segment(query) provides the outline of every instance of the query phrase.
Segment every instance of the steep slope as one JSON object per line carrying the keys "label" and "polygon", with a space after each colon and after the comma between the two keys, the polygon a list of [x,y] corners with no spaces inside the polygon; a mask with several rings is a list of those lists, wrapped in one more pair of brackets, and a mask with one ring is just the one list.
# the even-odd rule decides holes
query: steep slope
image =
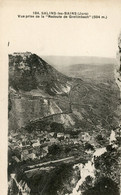
{"label": "steep slope", "polygon": [[119,51],[117,53],[117,66],[115,72],[115,74],[116,82],[120,90],[120,97],[121,95],[121,33],[120,33],[118,41],[118,45]]}
{"label": "steep slope", "polygon": [[[100,127],[109,132],[117,123],[117,114],[116,112],[119,99],[119,91],[115,83],[114,76],[110,76],[106,81],[105,77],[100,80],[98,78],[98,82],[83,81],[78,78],[72,78],[64,75],[59,72],[35,54],[27,53],[21,53],[19,54],[9,55],[9,129],[15,129],[20,128],[29,124],[30,128],[32,121],[32,130],[36,129],[36,122],[43,119],[46,124],[47,116],[53,117],[51,121],[63,124],[65,129],[70,128],[82,128],[83,131],[97,131],[97,132],[101,130]],[[82,70],[78,69],[80,73],[80,75]],[[105,69],[103,70],[104,74],[105,74]],[[109,70],[107,67],[107,72]],[[37,127],[38,130],[38,124]]]}
{"label": "steep slope", "polygon": [[[67,109],[64,113],[64,108],[62,108],[63,112],[56,113],[52,113],[50,116],[46,117],[40,117],[39,119],[31,121],[28,125],[28,129],[33,129],[35,130],[40,128],[40,132],[41,130],[41,125],[44,121],[44,124],[46,124],[48,120],[50,124],[54,122],[61,123],[66,131],[68,129],[74,130],[72,129],[76,128],[86,132],[90,132],[92,135],[92,132],[101,133],[106,132],[108,136],[109,135],[112,128],[116,126],[117,126],[117,106],[119,102],[119,92],[116,86],[117,85],[110,81],[109,83],[105,84],[102,83],[98,84],[94,84],[84,82],[78,83],[78,79],[73,85],[74,85],[69,94],[68,103],[67,101],[66,108],[68,104],[68,111]],[[61,98],[57,103],[55,99],[56,104],[61,108]],[[47,130],[46,126],[47,125],[43,126],[45,130]]]}
{"label": "steep slope", "polygon": [[64,94],[70,91],[71,78],[67,77],[60,73],[47,63],[41,58],[35,54],[27,53],[22,53],[14,55],[9,55],[9,72],[10,70],[9,82],[10,86],[12,86],[15,90],[20,91],[18,90],[30,91],[36,89],[41,89],[50,95],[60,94]]}
{"label": "steep slope", "polygon": [[[68,95],[73,82],[73,80],[69,77],[65,76],[59,72],[47,63],[37,55],[27,52],[25,53],[17,53],[9,56],[9,128],[14,130],[23,126],[31,120],[42,117],[47,116],[52,114],[65,112],[69,110],[69,106]],[[56,100],[59,95],[59,102]],[[59,105],[61,100],[61,105]]]}

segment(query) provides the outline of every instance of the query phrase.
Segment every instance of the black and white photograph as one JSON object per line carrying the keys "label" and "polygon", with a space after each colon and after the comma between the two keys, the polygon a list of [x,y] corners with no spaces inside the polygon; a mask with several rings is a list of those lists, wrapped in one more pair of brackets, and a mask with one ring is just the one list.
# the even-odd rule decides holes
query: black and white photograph
{"label": "black and white photograph", "polygon": [[70,4],[65,1],[61,2],[57,1],[53,5],[48,1],[41,1],[36,4],[32,0],[29,7],[27,3],[13,2],[13,4],[3,4],[2,13],[2,20],[6,17],[6,23],[2,31],[6,33],[7,63],[6,67],[8,76],[7,103],[7,149],[6,153],[7,157],[7,180],[6,195],[120,195],[121,189],[121,139],[120,135],[121,127],[121,3],[101,1],[75,1]]}

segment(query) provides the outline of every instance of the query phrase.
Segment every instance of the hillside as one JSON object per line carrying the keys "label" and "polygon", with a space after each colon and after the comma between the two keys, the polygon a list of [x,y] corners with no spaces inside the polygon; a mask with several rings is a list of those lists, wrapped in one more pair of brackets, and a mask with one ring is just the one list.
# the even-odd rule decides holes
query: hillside
{"label": "hillside", "polygon": [[14,89],[18,91],[22,90],[25,91],[29,91],[33,90],[38,89],[42,90],[50,95],[61,94],[67,93],[69,91],[71,82],[71,78],[65,76],[56,70],[51,66],[47,63],[41,58],[35,54],[27,53],[29,54],[24,53],[26,54],[9,55],[9,83]]}
{"label": "hillside", "polygon": [[[31,120],[56,113],[60,113],[63,111],[68,111],[69,107],[68,94],[72,85],[74,80],[69,77],[65,76],[47,63],[41,58],[35,54],[27,53],[21,53],[19,54],[9,55],[9,125],[10,129],[14,129],[19,128],[23,126]],[[58,101],[61,101],[61,106],[58,106]],[[57,98],[58,95],[58,100]]]}
{"label": "hillside", "polygon": [[[63,124],[65,128],[80,128],[80,127],[84,130],[95,131],[99,130],[98,125],[107,130],[112,128],[112,126],[115,126],[117,122],[116,118],[117,116],[116,111],[118,103],[119,92],[114,81],[112,74],[105,82],[101,83],[102,81],[96,83],[83,81],[81,79],[69,77],[64,75],[47,63],[41,58],[35,54],[28,53],[24,53],[20,55],[9,55],[9,96],[10,98],[9,105],[10,110],[9,115],[9,125],[10,129],[22,128],[22,126],[31,125],[30,121],[36,125],[36,121],[43,119],[48,116],[54,116],[54,121]],[[75,71],[82,74],[83,70],[79,65],[75,65]],[[72,71],[74,74],[74,65]],[[107,71],[103,70],[104,74]],[[68,115],[65,118],[64,114]],[[64,117],[61,117],[63,113]],[[110,70],[109,67],[106,69]],[[100,72],[100,68],[98,71]]]}

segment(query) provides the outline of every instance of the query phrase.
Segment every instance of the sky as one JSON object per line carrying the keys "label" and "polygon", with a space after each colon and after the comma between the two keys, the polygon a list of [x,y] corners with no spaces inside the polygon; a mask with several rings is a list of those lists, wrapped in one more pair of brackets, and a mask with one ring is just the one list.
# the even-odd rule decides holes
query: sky
{"label": "sky", "polygon": [[[53,5],[49,2],[38,4],[31,4],[27,6],[29,4],[14,3],[13,6],[10,3],[8,6],[3,4],[3,10],[5,9],[6,12],[3,11],[2,15],[5,26],[4,29],[3,34],[6,33],[6,42],[9,42],[8,53],[19,52],[24,52],[29,51],[37,54],[40,56],[88,56],[111,57],[115,57],[117,49],[118,38],[121,28],[121,1],[105,1],[107,0],[101,2],[92,0],[90,4],[88,1],[76,1],[70,4],[65,1],[65,3],[53,1],[54,3]],[[21,19],[16,15],[31,15],[33,11],[70,11],[87,12],[92,15],[102,15],[107,16],[107,19],[43,19]]]}

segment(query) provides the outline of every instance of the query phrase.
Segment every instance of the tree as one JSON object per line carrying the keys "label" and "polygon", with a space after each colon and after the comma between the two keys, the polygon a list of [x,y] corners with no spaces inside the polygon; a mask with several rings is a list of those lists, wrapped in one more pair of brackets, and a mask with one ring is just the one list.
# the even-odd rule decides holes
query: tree
{"label": "tree", "polygon": [[105,143],[105,141],[104,137],[100,134],[96,136],[96,139],[97,143],[101,144]]}
{"label": "tree", "polygon": [[58,145],[56,144],[51,145],[48,149],[48,152],[53,155],[57,155],[61,153],[62,152],[62,148]]}
{"label": "tree", "polygon": [[52,122],[50,126],[52,131],[59,132],[64,132],[65,128],[64,130],[63,124],[55,122]]}
{"label": "tree", "polygon": [[92,188],[90,188],[83,193],[83,195],[119,195],[119,190],[117,184],[109,178],[103,177],[102,177],[99,182],[95,183],[95,186]]}
{"label": "tree", "polygon": [[87,150],[94,150],[94,146],[89,143],[85,143],[84,149]]}

